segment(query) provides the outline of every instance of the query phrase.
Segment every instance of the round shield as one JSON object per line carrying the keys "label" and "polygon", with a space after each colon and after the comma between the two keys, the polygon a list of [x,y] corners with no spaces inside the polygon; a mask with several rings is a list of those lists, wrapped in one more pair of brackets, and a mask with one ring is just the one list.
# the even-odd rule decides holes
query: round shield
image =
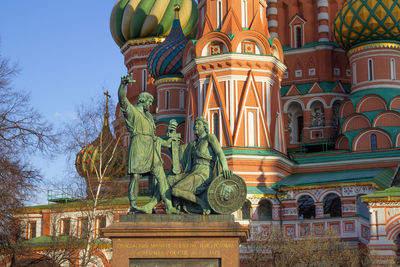
{"label": "round shield", "polygon": [[213,180],[209,186],[207,194],[208,202],[210,206],[216,213],[223,214],[230,214],[241,208],[246,198],[247,192],[247,188],[244,179],[234,173],[231,178],[227,179],[221,175],[213,179]]}

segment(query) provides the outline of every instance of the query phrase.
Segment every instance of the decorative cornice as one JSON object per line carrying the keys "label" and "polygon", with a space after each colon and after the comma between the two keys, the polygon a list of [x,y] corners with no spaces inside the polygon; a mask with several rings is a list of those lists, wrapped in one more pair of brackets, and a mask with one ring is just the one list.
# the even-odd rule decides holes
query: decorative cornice
{"label": "decorative cornice", "polygon": [[230,53],[226,53],[224,54],[215,55],[209,56],[203,56],[195,58],[194,60],[197,65],[205,63],[219,62],[227,60],[234,60],[251,61],[270,62],[278,66],[278,68],[285,72],[286,68],[286,65],[280,61],[280,60],[273,56],[269,55],[256,55],[252,54]]}
{"label": "decorative cornice", "polygon": [[185,79],[180,77],[161,77],[161,78],[156,80],[154,83],[156,86],[163,83],[185,83]]}
{"label": "decorative cornice", "polygon": [[[248,197],[255,198],[255,199],[266,198],[275,198],[276,195],[274,194],[248,194]],[[279,194],[278,197],[280,199],[284,199],[288,196],[285,194]]]}
{"label": "decorative cornice", "polygon": [[122,53],[123,53],[131,46],[143,45],[148,44],[162,43],[165,39],[166,38],[160,37],[148,37],[146,38],[140,38],[128,40],[121,48]]}
{"label": "decorative cornice", "polygon": [[282,187],[278,189],[281,191],[287,191],[300,190],[319,189],[336,187],[353,186],[363,186],[367,185],[372,186],[380,190],[384,189],[383,188],[373,182],[349,182],[345,183],[332,183],[318,184],[308,185],[298,186]]}
{"label": "decorative cornice", "polygon": [[347,56],[350,56],[355,53],[358,52],[369,49],[378,48],[383,48],[400,49],[400,44],[396,42],[392,42],[389,41],[385,42],[374,42],[361,45],[352,48],[347,52]]}
{"label": "decorative cornice", "polygon": [[367,202],[369,206],[379,208],[381,206],[389,207],[392,206],[399,206],[400,204],[400,202],[398,201],[392,200],[394,201],[387,201],[380,199],[375,199],[371,200],[369,199],[361,198],[362,202]]}
{"label": "decorative cornice", "polygon": [[400,200],[400,196],[396,196],[392,197],[390,196],[387,196],[383,197],[378,197],[362,198],[361,201],[364,202],[368,203],[373,202],[380,202],[384,203],[391,202],[399,202]]}

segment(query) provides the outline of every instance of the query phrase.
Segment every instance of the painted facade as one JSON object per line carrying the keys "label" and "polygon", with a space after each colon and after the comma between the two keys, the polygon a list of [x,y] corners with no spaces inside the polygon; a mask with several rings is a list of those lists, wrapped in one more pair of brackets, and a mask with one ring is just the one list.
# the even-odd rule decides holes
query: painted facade
{"label": "painted facade", "polygon": [[[250,225],[252,233],[267,231],[274,225],[282,225],[285,235],[295,237],[311,234],[317,236],[328,230],[334,230],[354,245],[367,244],[378,255],[391,255],[393,264],[398,263],[399,247],[394,243],[400,232],[400,228],[395,227],[400,220],[397,201],[376,202],[362,201],[362,195],[373,195],[390,187],[400,160],[400,44],[399,35],[400,5],[398,1],[325,0],[311,1],[276,0],[200,0],[197,4],[190,0],[177,1],[181,6],[179,13],[174,15],[172,8],[175,1],[145,1],[121,0],[116,3],[111,16],[111,32],[123,55],[128,73],[132,74],[136,82],[128,85],[128,98],[133,103],[142,91],[150,92],[158,100],[154,108],[157,135],[164,136],[170,119],[176,119],[185,142],[193,140],[194,118],[203,115],[210,123],[210,130],[217,136],[223,147],[230,169],[244,178],[248,187],[248,198],[243,208],[233,214],[239,222]],[[117,106],[116,119],[113,123],[115,133],[128,143],[128,138],[122,116]],[[121,179],[110,178],[110,187],[128,188]],[[172,163],[169,151],[164,151],[162,155],[167,167]],[[387,218],[384,227],[380,222],[383,217]],[[142,188],[147,187],[147,180],[143,179]],[[42,226],[42,234],[47,233]]]}

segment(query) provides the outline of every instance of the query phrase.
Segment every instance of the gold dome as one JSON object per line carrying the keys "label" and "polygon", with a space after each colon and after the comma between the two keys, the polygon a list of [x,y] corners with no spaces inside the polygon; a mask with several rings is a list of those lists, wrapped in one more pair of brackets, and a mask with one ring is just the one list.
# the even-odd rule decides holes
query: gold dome
{"label": "gold dome", "polygon": [[384,40],[387,41],[400,41],[400,5],[398,1],[394,0],[352,0],[345,3],[334,19],[333,30],[335,40],[342,48],[347,50],[354,46],[362,43],[380,41]]}

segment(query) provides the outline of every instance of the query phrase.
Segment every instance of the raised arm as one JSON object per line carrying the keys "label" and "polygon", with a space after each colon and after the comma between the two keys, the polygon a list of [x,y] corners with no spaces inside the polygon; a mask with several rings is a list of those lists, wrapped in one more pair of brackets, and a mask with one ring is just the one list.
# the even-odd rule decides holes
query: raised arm
{"label": "raised arm", "polygon": [[224,154],[220,144],[218,140],[214,134],[209,134],[209,142],[211,145],[214,151],[217,156],[220,163],[222,167],[223,172],[223,176],[226,178],[230,178],[232,175],[232,171],[228,169],[228,166],[225,155]]}
{"label": "raised arm", "polygon": [[129,83],[130,79],[130,77],[128,76],[124,76],[122,77],[121,78],[121,82],[118,91],[118,97],[121,109],[126,110],[127,107],[129,103],[129,101],[126,96],[127,94],[127,84]]}

